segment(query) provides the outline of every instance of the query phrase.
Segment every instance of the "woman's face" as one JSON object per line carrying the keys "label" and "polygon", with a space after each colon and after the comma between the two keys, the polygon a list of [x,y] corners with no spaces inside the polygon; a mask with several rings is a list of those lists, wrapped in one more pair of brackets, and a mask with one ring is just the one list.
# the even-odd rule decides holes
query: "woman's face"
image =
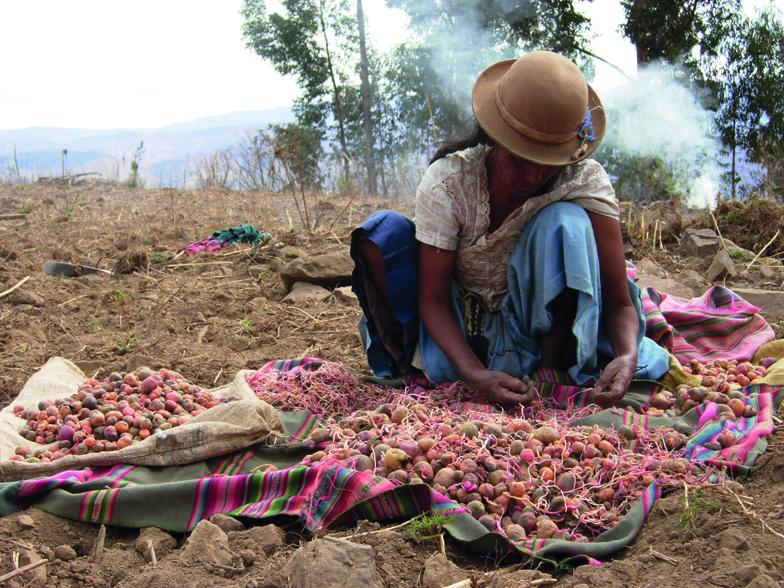
{"label": "woman's face", "polygon": [[490,155],[494,160],[492,184],[516,197],[529,197],[535,194],[560,170],[562,166],[550,166],[534,163],[517,157],[496,143]]}

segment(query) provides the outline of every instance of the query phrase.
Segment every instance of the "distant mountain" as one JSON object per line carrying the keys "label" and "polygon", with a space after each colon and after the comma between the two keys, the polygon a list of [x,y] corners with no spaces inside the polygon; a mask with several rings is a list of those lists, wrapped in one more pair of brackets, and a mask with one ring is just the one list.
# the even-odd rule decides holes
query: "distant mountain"
{"label": "distant mountain", "polygon": [[176,133],[190,133],[214,128],[242,126],[248,128],[261,128],[273,124],[278,124],[282,122],[292,122],[293,118],[290,107],[279,107],[261,111],[239,111],[217,116],[211,116],[171,125],[158,129],[159,132]]}
{"label": "distant mountain", "polygon": [[0,130],[0,179],[15,179],[17,166],[20,175],[30,180],[45,176],[61,175],[65,150],[65,164],[70,172],[99,172],[104,179],[123,180],[128,176],[130,164],[140,143],[144,143],[140,164],[140,172],[147,185],[182,186],[192,174],[198,161],[218,151],[235,146],[248,133],[253,133],[270,125],[292,122],[293,116],[288,106],[259,111],[240,111],[183,122],[156,129],[124,129],[108,130],[68,129],[53,127],[33,127],[15,130]]}

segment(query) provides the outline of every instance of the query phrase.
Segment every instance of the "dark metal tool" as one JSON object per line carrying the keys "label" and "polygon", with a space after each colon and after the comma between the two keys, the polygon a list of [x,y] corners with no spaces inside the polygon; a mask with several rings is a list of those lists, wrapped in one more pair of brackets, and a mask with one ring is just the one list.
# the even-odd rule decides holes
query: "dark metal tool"
{"label": "dark metal tool", "polygon": [[103,273],[110,275],[115,275],[110,271],[88,266],[55,261],[48,261],[44,263],[42,268],[45,273],[49,275],[63,275],[71,277],[77,277],[90,274]]}

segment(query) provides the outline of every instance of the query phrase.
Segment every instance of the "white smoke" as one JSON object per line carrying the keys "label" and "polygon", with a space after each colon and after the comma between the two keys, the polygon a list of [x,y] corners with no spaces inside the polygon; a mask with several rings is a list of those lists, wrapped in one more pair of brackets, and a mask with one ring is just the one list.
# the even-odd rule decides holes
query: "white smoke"
{"label": "white smoke", "polygon": [[717,196],[721,171],[720,160],[720,141],[712,135],[713,127],[713,114],[702,108],[691,91],[674,78],[672,69],[652,64],[638,72],[637,78],[601,94],[608,118],[607,142],[620,151],[632,156],[647,157],[659,157],[670,166],[686,195],[687,205],[698,207],[713,205]]}

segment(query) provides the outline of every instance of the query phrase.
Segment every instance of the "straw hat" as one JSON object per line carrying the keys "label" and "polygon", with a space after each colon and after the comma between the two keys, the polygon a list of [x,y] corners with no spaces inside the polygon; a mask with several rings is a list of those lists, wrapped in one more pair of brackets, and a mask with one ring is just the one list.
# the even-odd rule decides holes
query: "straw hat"
{"label": "straw hat", "polygon": [[575,64],[563,56],[547,51],[530,52],[516,60],[508,60],[495,63],[483,71],[475,82],[472,94],[472,106],[479,125],[491,139],[518,157],[545,165],[568,165],[588,157],[596,148],[604,136],[606,120],[601,101]]}

